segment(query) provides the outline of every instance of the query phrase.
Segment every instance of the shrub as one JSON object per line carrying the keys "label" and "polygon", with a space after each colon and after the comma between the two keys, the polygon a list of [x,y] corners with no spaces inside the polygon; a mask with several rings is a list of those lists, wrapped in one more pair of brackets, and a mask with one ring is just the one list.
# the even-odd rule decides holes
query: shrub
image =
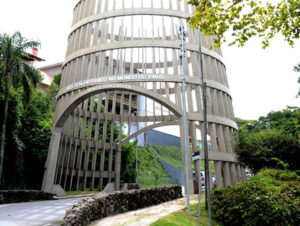
{"label": "shrub", "polygon": [[234,187],[216,188],[212,194],[212,208],[215,218],[222,222],[225,225],[300,225],[300,209],[299,205],[300,199],[300,178],[296,172],[270,169],[261,172],[246,182],[238,184]]}

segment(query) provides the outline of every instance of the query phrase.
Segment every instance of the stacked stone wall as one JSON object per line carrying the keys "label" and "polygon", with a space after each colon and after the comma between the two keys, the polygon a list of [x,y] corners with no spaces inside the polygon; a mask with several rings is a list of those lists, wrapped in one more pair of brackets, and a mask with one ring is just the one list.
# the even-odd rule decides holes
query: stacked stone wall
{"label": "stacked stone wall", "polygon": [[165,187],[137,190],[133,190],[117,192],[106,194],[102,193],[79,201],[78,203],[74,204],[72,208],[68,209],[64,218],[62,225],[70,225],[74,226],[79,225],[87,225],[93,221],[97,220],[113,215],[143,208],[159,204],[165,202],[180,198],[182,197],[182,191],[181,186],[169,186]]}

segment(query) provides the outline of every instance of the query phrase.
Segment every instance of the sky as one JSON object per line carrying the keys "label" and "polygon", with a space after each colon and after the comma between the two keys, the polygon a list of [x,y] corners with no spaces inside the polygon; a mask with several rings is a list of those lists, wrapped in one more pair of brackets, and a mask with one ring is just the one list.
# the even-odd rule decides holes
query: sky
{"label": "sky", "polygon": [[[252,40],[242,48],[223,46],[223,54],[227,69],[227,73],[236,117],[247,119],[256,119],[270,112],[284,109],[287,105],[292,106],[300,106],[300,98],[295,98],[299,88],[297,81],[299,74],[293,72],[293,66],[300,62],[300,40],[297,40],[293,49],[280,37],[276,37],[271,43],[270,47],[265,50],[262,49],[259,40]],[[70,31],[73,10],[76,0],[0,0],[0,33],[6,33],[11,34],[16,31],[20,31],[22,35],[30,39],[41,41],[41,48],[38,55],[46,60],[41,66],[64,61],[67,43],[67,38]]]}

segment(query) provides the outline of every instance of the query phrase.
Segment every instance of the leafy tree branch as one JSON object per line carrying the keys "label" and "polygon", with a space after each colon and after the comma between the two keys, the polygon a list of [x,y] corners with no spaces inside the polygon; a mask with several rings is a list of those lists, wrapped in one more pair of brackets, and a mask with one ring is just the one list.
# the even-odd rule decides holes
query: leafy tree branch
{"label": "leafy tree branch", "polygon": [[246,0],[191,0],[187,3],[196,7],[196,11],[189,19],[189,23],[192,28],[200,28],[204,35],[209,35],[214,36],[215,46],[218,47],[226,41],[225,33],[230,32],[233,39],[228,45],[234,45],[243,46],[250,39],[255,36],[262,39],[262,47],[265,48],[269,45],[269,40],[273,38],[276,33],[280,33],[289,44],[290,46],[294,46],[294,40],[299,38],[300,34],[300,0],[282,0],[277,4],[272,1]]}

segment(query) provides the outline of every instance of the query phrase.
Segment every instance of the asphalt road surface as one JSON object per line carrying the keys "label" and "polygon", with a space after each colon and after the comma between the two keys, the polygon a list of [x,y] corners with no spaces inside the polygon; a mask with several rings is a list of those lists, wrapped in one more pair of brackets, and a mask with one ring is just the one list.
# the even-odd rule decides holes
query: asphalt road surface
{"label": "asphalt road surface", "polygon": [[46,201],[32,202],[23,203],[9,204],[0,205],[0,225],[3,226],[49,226],[60,225],[60,223],[63,219],[66,209],[70,208],[74,203],[83,198],[73,198],[71,199],[66,199]]}

